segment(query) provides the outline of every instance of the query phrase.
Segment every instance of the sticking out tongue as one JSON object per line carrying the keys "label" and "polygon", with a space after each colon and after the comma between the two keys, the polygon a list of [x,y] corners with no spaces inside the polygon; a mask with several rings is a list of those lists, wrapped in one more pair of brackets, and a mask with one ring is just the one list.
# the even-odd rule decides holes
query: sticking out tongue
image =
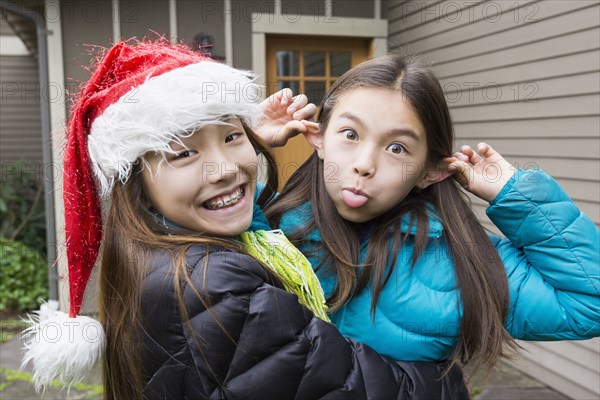
{"label": "sticking out tongue", "polygon": [[361,207],[366,204],[369,199],[363,195],[354,193],[348,190],[344,189],[342,192],[342,199],[347,206],[351,208],[357,208]]}

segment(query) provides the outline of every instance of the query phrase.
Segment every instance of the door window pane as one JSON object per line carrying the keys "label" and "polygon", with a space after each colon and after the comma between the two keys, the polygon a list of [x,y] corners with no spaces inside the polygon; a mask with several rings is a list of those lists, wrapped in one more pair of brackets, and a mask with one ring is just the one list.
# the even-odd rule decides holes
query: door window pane
{"label": "door window pane", "polygon": [[341,51],[330,51],[330,76],[340,76],[351,68],[351,52]]}
{"label": "door window pane", "polygon": [[325,61],[326,53],[322,51],[304,51],[304,76],[325,76]]}
{"label": "door window pane", "polygon": [[277,51],[277,74],[280,76],[299,76],[299,51]]}
{"label": "door window pane", "polygon": [[308,98],[308,101],[317,105],[320,103],[325,93],[325,81],[306,81],[304,87],[305,85],[305,93]]}
{"label": "door window pane", "polygon": [[278,91],[285,88],[290,88],[293,92],[294,96],[300,93],[300,86],[298,81],[278,81]]}

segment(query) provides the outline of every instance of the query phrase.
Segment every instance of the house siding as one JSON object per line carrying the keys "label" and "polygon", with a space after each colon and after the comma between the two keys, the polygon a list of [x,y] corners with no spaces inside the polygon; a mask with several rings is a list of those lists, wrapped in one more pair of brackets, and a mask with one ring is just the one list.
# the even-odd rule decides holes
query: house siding
{"label": "house siding", "polygon": [[[0,112],[0,159],[3,164],[23,160],[41,165],[42,161],[42,143],[38,63],[32,55],[5,55],[0,48],[0,85],[1,89]],[[0,36],[16,38],[16,36],[3,17],[0,21]]]}
{"label": "house siding", "polygon": [[[390,1],[388,11],[390,51],[421,55],[438,77],[445,91],[454,122],[458,144],[476,145],[478,141],[485,140],[514,164],[526,168],[539,167],[553,175],[585,213],[599,226],[600,219],[600,5],[597,1]],[[513,365],[550,386],[574,398],[597,398],[600,394],[600,341],[595,339],[581,342],[523,343],[525,349]],[[484,226],[497,233],[497,229],[485,215],[486,203],[472,197],[474,209]]]}

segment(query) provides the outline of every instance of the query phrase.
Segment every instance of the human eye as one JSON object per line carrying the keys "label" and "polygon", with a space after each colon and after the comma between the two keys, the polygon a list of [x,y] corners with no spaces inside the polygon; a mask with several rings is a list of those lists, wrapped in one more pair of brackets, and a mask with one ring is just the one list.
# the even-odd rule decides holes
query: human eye
{"label": "human eye", "polygon": [[358,140],[358,136],[357,132],[352,129],[345,129],[341,132],[345,139],[354,141]]}
{"label": "human eye", "polygon": [[176,153],[175,153],[172,159],[175,160],[182,159],[190,157],[194,154],[197,153],[193,150],[187,149],[185,150],[180,151]]}
{"label": "human eye", "polygon": [[225,143],[228,143],[235,140],[241,136],[242,136],[242,133],[233,133],[228,135],[227,135],[225,139]]}
{"label": "human eye", "polygon": [[386,148],[386,150],[391,152],[394,154],[402,154],[407,153],[407,150],[405,146],[401,144],[397,143],[393,143]]}

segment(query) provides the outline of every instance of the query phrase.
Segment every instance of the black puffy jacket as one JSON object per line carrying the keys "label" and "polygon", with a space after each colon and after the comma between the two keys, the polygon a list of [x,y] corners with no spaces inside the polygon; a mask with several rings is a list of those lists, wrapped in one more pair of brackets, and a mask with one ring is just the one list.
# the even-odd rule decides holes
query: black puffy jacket
{"label": "black puffy jacket", "polygon": [[[183,296],[189,322],[184,324],[175,289],[171,255],[157,255],[144,282],[142,298],[142,316],[144,332],[142,361],[145,399],[443,399],[468,398],[461,372],[457,370],[441,381],[445,363],[397,362],[379,355],[369,347],[342,337],[336,327],[317,318],[299,303],[296,296],[285,291],[280,282],[251,257],[231,251],[211,252],[207,258],[205,246],[195,245],[188,250],[186,257],[194,288],[184,284]],[[197,297],[198,292],[212,305],[207,309]]]}

